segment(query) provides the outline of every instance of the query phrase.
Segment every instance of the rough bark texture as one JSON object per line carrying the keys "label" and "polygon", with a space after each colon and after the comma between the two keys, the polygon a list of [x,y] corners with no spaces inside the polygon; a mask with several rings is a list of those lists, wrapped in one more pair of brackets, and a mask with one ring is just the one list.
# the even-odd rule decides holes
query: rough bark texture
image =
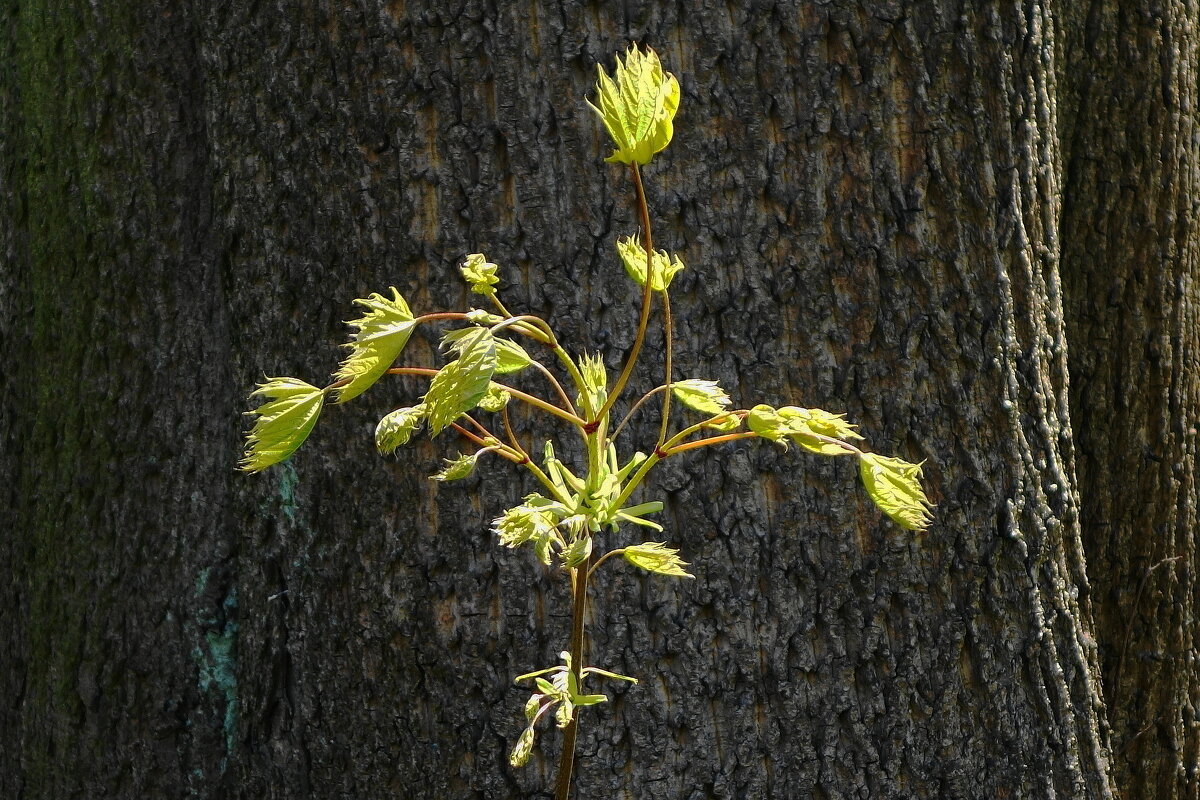
{"label": "rough bark texture", "polygon": [[[577,797],[1111,797],[1113,790],[1072,459],[1059,235],[1064,193],[1057,80],[1065,51],[1047,3],[704,3],[696,6],[446,3],[122,3],[28,2],[6,8],[0,33],[0,335],[0,522],[0,643],[0,790],[13,797],[545,797],[558,739],[549,731],[529,768],[513,772],[505,758],[522,725],[514,674],[551,663],[567,639],[567,591],[525,555],[496,548],[487,522],[530,488],[493,464],[463,486],[426,481],[452,442],[419,443],[394,462],[377,459],[369,436],[377,416],[421,391],[400,380],[328,414],[294,462],[253,478],[235,474],[244,394],[264,372],[321,380],[336,363],[352,299],[394,284],[422,311],[469,303],[452,267],[479,248],[505,267],[510,305],[552,316],[569,348],[601,350],[615,370],[629,341],[639,302],[616,259],[612,240],[635,229],[624,172],[600,163],[606,144],[582,100],[600,63],[632,39],[654,45],[684,85],[675,143],[647,175],[658,245],[680,252],[690,269],[675,280],[680,374],[722,380],[741,404],[790,402],[848,412],[876,450],[926,462],[938,520],[921,538],[885,523],[858,488],[852,464],[744,444],[667,461],[647,496],[667,500],[668,537],[693,563],[697,581],[672,583],[617,568],[600,573],[592,600],[590,660],[644,679],[583,717]],[[1170,579],[1191,587],[1191,540],[1178,504],[1164,503],[1159,517],[1176,545],[1125,561],[1139,585],[1157,558],[1187,555],[1154,573],[1147,597],[1119,599],[1112,609],[1169,609]],[[1170,333],[1192,317],[1163,315],[1162,391],[1183,404],[1188,349]],[[1136,633],[1116,685],[1180,696],[1136,661],[1158,632]],[[1127,200],[1154,213],[1190,209],[1190,182],[1160,201]],[[640,387],[658,382],[660,349],[650,347]],[[1190,492],[1182,478],[1162,472],[1152,490]],[[1150,243],[1180,249],[1176,228],[1162,228]],[[424,333],[409,347],[428,361],[436,340]],[[1154,267],[1187,274],[1163,249]],[[518,428],[543,435],[544,423],[521,415]],[[649,414],[628,441],[654,436]]]}
{"label": "rough bark texture", "polygon": [[1073,120],[1064,130],[1069,191],[1063,222],[1063,268],[1070,349],[1071,404],[1079,466],[1082,529],[1092,583],[1116,774],[1128,797],[1193,798],[1200,796],[1200,675],[1196,667],[1197,426],[1200,416],[1200,291],[1196,284],[1200,235],[1196,218],[1200,132],[1196,108],[1200,45],[1195,2],[1135,3],[1082,3],[1066,21],[1066,96]]}

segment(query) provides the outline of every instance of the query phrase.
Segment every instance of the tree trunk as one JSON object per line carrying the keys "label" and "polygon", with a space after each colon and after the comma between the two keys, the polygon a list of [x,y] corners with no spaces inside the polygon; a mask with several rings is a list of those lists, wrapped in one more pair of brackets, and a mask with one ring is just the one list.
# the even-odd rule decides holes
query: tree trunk
{"label": "tree trunk", "polygon": [[1070,355],[1072,421],[1079,460],[1082,527],[1092,588],[1116,774],[1128,797],[1183,798],[1200,796],[1200,675],[1196,667],[1197,424],[1200,420],[1200,297],[1195,280],[1200,234],[1196,222],[1200,133],[1196,110],[1200,60],[1196,3],[1093,4],[1066,19],[1066,102],[1074,122],[1065,128],[1067,193],[1063,221],[1063,269]]}
{"label": "tree trunk", "polygon": [[[883,520],[860,489],[851,464],[745,442],[667,460],[643,496],[667,501],[665,537],[692,562],[696,582],[669,582],[605,565],[591,593],[589,661],[642,679],[582,716],[576,798],[1107,797],[1194,796],[1194,774],[1152,786],[1195,758],[1192,635],[1195,383],[1193,241],[1194,8],[1138,23],[1174,45],[1164,61],[1147,32],[1102,47],[1051,3],[704,4],[681,6],[450,3],[180,4],[124,0],[102,4],[29,2],[6,9],[0,34],[0,514],[0,642],[0,790],[13,797],[547,797],[560,737],[546,730],[528,768],[512,771],[506,757],[523,724],[515,674],[552,664],[567,642],[567,589],[526,554],[497,547],[488,522],[532,487],[494,463],[457,486],[425,480],[458,445],[449,433],[380,461],[370,439],[375,420],[422,390],[404,378],[327,413],[294,460],[257,477],[236,474],[246,393],[264,373],[321,381],[337,362],[352,299],[394,285],[422,312],[471,303],[454,266],[477,249],[502,265],[509,306],[550,316],[570,351],[600,351],[615,371],[631,341],[639,298],[617,261],[614,238],[637,231],[630,189],[583,100],[601,64],[632,40],[652,45],[684,85],[675,141],[646,174],[658,246],[679,252],[689,269],[676,278],[677,376],[719,379],[739,405],[791,403],[849,413],[874,450],[925,462],[937,509],[930,533],[916,537]],[[649,347],[635,390],[661,381],[661,347]],[[657,429],[647,413],[624,442],[647,450]],[[518,433],[539,443],[555,428],[518,414]],[[1148,346],[1137,403],[1119,401]],[[426,331],[409,353],[430,364],[437,338]],[[1084,258],[1099,245],[1114,267],[1101,276]],[[1151,509],[1157,538],[1136,526],[1138,505]],[[1112,138],[1129,129],[1133,157],[1122,161]],[[1112,94],[1114,107],[1095,127],[1098,98]],[[1112,757],[1100,669],[1114,715]],[[1087,31],[1127,30],[1102,15]],[[1099,342],[1120,343],[1109,364]]]}

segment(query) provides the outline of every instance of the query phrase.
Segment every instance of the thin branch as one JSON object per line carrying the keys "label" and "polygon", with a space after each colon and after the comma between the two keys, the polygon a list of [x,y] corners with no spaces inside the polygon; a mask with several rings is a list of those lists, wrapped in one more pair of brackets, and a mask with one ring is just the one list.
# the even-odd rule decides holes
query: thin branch
{"label": "thin branch", "polygon": [[644,247],[647,254],[647,265],[639,323],[633,346],[617,382],[593,422],[603,418],[609,412],[628,382],[644,342],[652,302],[653,246],[648,207],[638,165],[634,163],[631,167],[636,191],[638,210],[642,222]]}
{"label": "thin branch", "polygon": [[663,391],[668,387],[661,385],[644,394],[629,410],[625,416],[611,435],[611,439],[615,440],[618,434],[629,421],[634,413],[657,392]]}
{"label": "thin branch", "polygon": [[742,439],[757,437],[759,434],[752,432],[740,432],[697,440],[665,449],[665,453],[668,457],[674,455],[690,450],[724,443]]}
{"label": "thin branch", "polygon": [[[672,383],[672,318],[668,293],[664,285],[662,297],[664,320],[665,362],[665,377],[664,384],[667,389],[664,393],[662,415],[660,426],[660,433],[655,447],[661,447],[667,438],[672,393],[671,389]],[[649,272],[647,280],[649,281]]]}
{"label": "thin branch", "polygon": [[615,555],[624,553],[626,548],[619,548],[608,552],[604,555],[593,564],[588,571],[589,578],[606,560]]}

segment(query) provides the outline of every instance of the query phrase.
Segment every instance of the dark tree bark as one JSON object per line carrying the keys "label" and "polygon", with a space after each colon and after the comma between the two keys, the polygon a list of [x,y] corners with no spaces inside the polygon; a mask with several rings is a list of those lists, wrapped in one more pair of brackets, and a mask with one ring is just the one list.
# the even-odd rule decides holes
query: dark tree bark
{"label": "dark tree bark", "polygon": [[[745,443],[668,460],[645,496],[667,500],[667,536],[693,564],[697,581],[668,583],[618,568],[600,573],[592,596],[590,661],[643,678],[582,718],[577,797],[1109,797],[1123,784],[1140,797],[1193,754],[1195,684],[1191,653],[1194,381],[1192,251],[1195,8],[1177,6],[1154,28],[1175,54],[1161,59],[1148,32],[1124,49],[1096,43],[1127,27],[1053,3],[778,3],[681,6],[448,3],[185,4],[122,1],[12,4],[0,29],[0,525],[0,643],[0,789],[13,797],[546,797],[559,739],[550,731],[525,771],[506,766],[524,698],[511,677],[552,662],[567,640],[566,589],[527,555],[497,548],[487,523],[532,487],[495,464],[460,486],[425,480],[455,447],[449,434],[382,462],[371,447],[373,422],[422,388],[402,379],[328,412],[294,460],[257,477],[236,474],[246,393],[265,372],[321,381],[337,362],[352,299],[394,284],[422,312],[470,303],[454,265],[476,249],[503,265],[509,305],[551,316],[570,350],[600,350],[614,371],[630,343],[638,302],[612,244],[637,228],[624,172],[601,162],[607,144],[581,97],[630,39],[654,46],[684,86],[676,140],[646,175],[658,245],[679,252],[677,375],[719,379],[742,405],[787,402],[849,412],[875,449],[925,463],[937,521],[924,537],[895,529],[857,488],[853,465]],[[1126,376],[1104,361],[1101,341],[1119,340],[1124,365],[1152,333],[1157,355],[1143,395],[1123,406],[1112,391]],[[1107,251],[1117,265],[1102,281],[1084,260],[1096,225],[1117,225]],[[1119,470],[1165,439],[1163,465],[1122,486]],[[1150,508],[1170,543],[1150,542],[1120,504]],[[1162,758],[1134,728],[1153,719],[1176,751]],[[645,390],[661,376],[661,350],[652,346],[636,382]],[[1107,137],[1140,125],[1131,154],[1122,162]],[[1104,297],[1148,270],[1114,317]],[[1103,688],[1122,699],[1111,753]],[[1167,781],[1164,797],[1195,796],[1194,774]],[[1124,191],[1112,196],[1096,159],[1113,159]],[[1153,234],[1114,214],[1125,207],[1156,220]],[[423,332],[409,349],[429,363],[437,338]],[[1091,110],[1106,91],[1118,97],[1100,126]],[[652,442],[654,415],[645,416],[628,441]],[[542,421],[518,415],[522,435],[545,437]],[[1141,450],[1119,446],[1126,413]]]}
{"label": "dark tree bark", "polygon": [[1196,430],[1200,415],[1200,299],[1195,282],[1200,235],[1196,223],[1200,131],[1196,112],[1199,57],[1195,3],[1163,4],[1094,3],[1068,19],[1065,104],[1074,120],[1065,134],[1067,196],[1063,221],[1063,268],[1070,354],[1072,420],[1079,459],[1082,528],[1092,584],[1116,774],[1128,797],[1200,797],[1200,675],[1197,671],[1196,567]]}

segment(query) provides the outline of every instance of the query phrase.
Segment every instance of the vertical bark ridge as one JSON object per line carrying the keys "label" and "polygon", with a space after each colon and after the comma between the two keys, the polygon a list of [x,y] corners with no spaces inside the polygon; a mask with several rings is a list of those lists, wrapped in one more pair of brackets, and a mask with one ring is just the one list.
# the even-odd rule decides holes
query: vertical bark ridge
{"label": "vertical bark ridge", "polygon": [[1197,650],[1196,587],[1196,430],[1200,415],[1200,374],[1196,357],[1200,331],[1196,278],[1198,238],[1195,199],[1200,142],[1197,108],[1200,15],[1194,1],[1136,5],[1096,2],[1063,7],[1067,56],[1063,76],[1071,112],[1061,135],[1069,154],[1063,233],[1063,268],[1070,347],[1071,398],[1079,458],[1082,524],[1092,585],[1118,784],[1129,798],[1194,798],[1200,796]]}

